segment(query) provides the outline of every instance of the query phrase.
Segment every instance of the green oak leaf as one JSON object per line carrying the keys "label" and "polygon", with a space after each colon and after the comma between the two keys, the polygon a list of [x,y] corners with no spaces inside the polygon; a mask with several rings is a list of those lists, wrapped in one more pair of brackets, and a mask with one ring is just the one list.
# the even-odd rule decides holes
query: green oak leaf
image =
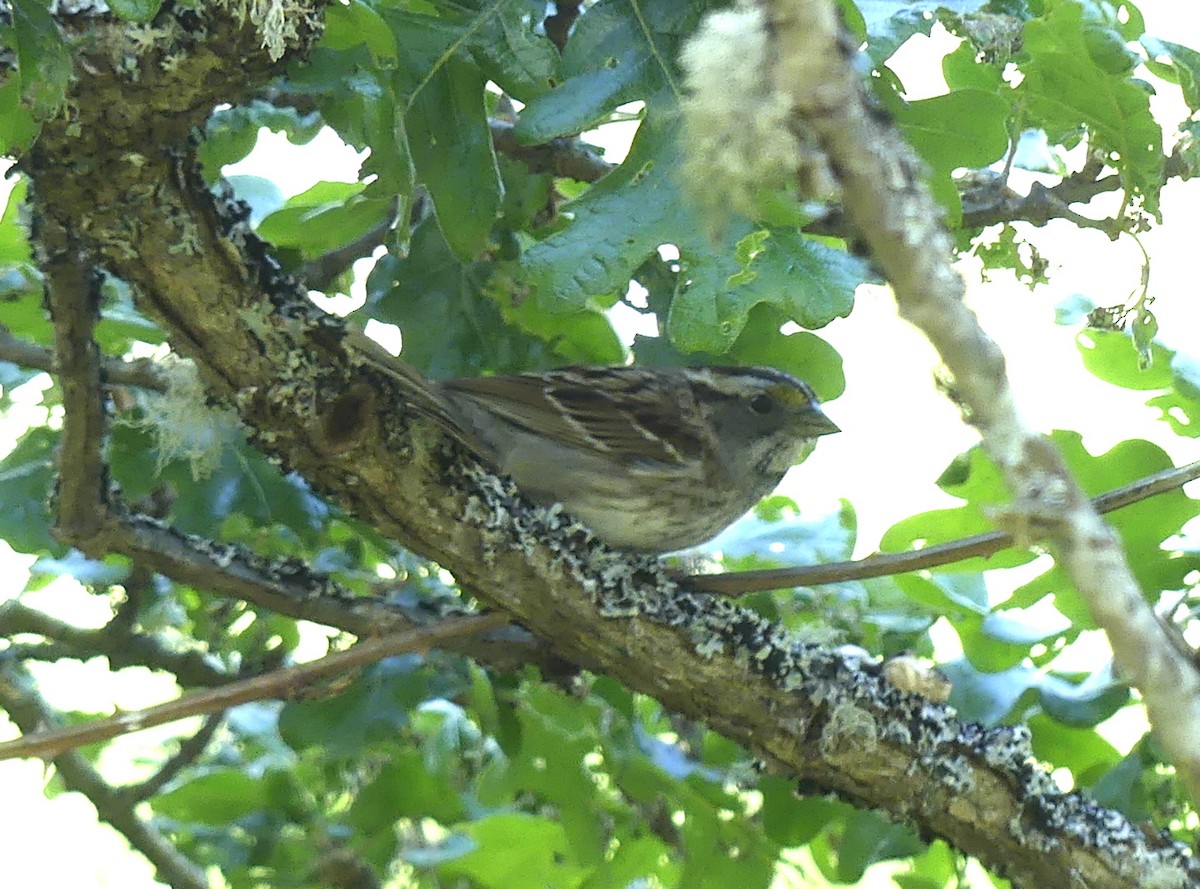
{"label": "green oak leaf", "polygon": [[680,282],[667,314],[667,331],[673,343],[683,352],[727,353],[740,336],[754,306],[764,303],[777,307],[785,319],[812,328],[849,313],[855,287],[868,275],[865,264],[845,252],[786,228],[759,230],[744,222],[713,241],[701,210],[687,198],[677,176],[682,156],[677,121],[651,112],[643,122],[626,162],[560,210],[572,223],[527,249],[520,263],[541,304],[558,311],[576,310],[593,298],[623,293],[630,278],[659,246],[670,243],[679,249]]}

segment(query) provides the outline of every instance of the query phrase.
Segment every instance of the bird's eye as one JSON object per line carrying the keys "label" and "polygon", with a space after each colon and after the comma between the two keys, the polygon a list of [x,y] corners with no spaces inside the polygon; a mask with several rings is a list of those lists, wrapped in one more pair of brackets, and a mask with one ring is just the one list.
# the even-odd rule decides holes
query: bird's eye
{"label": "bird's eye", "polygon": [[755,413],[761,415],[767,415],[773,411],[775,404],[774,400],[771,396],[764,394],[757,394],[751,398],[749,405],[751,410]]}

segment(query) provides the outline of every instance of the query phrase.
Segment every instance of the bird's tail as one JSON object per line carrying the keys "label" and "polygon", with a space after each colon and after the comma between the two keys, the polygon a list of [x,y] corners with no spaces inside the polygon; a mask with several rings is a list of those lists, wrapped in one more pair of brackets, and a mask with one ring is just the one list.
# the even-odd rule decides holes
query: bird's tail
{"label": "bird's tail", "polygon": [[365,335],[356,333],[347,338],[346,344],[352,363],[370,372],[382,376],[412,410],[434,422],[455,438],[470,446],[472,437],[455,416],[450,406],[438,390],[437,385],[414,368],[389,353],[379,344]]}

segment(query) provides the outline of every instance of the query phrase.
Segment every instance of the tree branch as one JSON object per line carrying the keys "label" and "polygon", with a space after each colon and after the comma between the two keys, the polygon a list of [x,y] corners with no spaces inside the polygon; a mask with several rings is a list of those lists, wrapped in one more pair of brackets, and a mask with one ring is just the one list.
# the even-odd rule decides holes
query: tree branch
{"label": "tree branch", "polygon": [[[407,606],[394,601],[351,595],[332,579],[311,571],[305,564],[295,559],[268,560],[235,545],[217,543],[173,529],[161,521],[141,514],[116,514],[95,538],[71,541],[87,553],[119,552],[177,582],[255,604],[287,617],[335,627],[362,637],[430,628],[446,616],[436,603]],[[503,672],[534,664],[548,676],[573,674],[577,669],[554,654],[548,646],[518,626],[509,626],[490,635],[448,638],[445,647]]]}
{"label": "tree branch", "polygon": [[[215,101],[234,101],[269,72],[253,29],[218,19],[210,42],[244,61],[231,67],[199,46],[168,74],[146,67],[132,85],[103,53],[86,58],[95,74],[72,83],[70,119],[49,121],[27,160],[35,217],[66,226],[85,225],[108,269],[130,282],[140,307],[167,331],[174,349],[198,362],[211,394],[236,407],[257,443],[346,510],[451,571],[464,590],[532,630],[566,660],[597,669],[726,735],[811,788],[892,813],[1038,885],[1068,885],[1084,873],[1090,887],[1127,889],[1121,870],[1136,860],[1195,881],[1200,873],[1178,844],[1139,833],[1120,816],[1060,790],[1034,765],[1027,732],[1019,728],[962,726],[944,708],[900,691],[851,654],[804,645],[750,610],[680,590],[656,564],[610,551],[553,509],[534,508],[509,484],[482,469],[431,425],[412,417],[392,383],[364,369],[363,343],[311,304],[247,227],[241,207],[225,199],[215,200],[186,157],[162,151],[162,141],[181,145]],[[213,577],[226,553],[192,564],[194,554],[177,535],[137,517],[121,518],[87,542],[92,553],[117,543],[141,562],[167,561],[233,587],[246,581],[241,561],[229,577]],[[112,97],[129,91],[118,133],[106,116]],[[77,176],[70,159],[85,156],[106,176]],[[355,604],[334,599],[322,606],[330,616]],[[280,594],[278,604],[300,611],[300,603]],[[344,428],[330,428],[340,417],[354,420]],[[318,585],[304,606],[323,595]]]}
{"label": "tree branch", "polygon": [[149,778],[138,784],[125,786],[118,791],[127,800],[133,804],[150,798],[158,793],[172,780],[186,768],[199,759],[223,722],[223,711],[206,717],[199,729],[190,737],[180,742],[178,749]]}
{"label": "tree branch", "polygon": [[229,682],[233,675],[221,669],[200,650],[177,650],[148,635],[126,631],[111,622],[103,628],[94,630],[82,629],[24,605],[15,599],[0,604],[0,637],[10,638],[20,634],[34,634],[59,643],[56,649],[47,649],[38,659],[69,657],[84,660],[99,655],[106,656],[112,670],[137,665],[170,672],[183,684],[189,686],[214,686]]}
{"label": "tree branch", "polygon": [[385,219],[352,241],[305,263],[297,270],[296,275],[309,289],[325,292],[334,280],[356,261],[372,255],[375,250],[386,243],[394,225],[408,225],[408,220],[397,221],[396,217],[399,207],[399,200],[393,199]]}
{"label": "tree branch", "polygon": [[792,99],[798,125],[815,134],[839,178],[846,214],[893,285],[901,315],[925,333],[955,377],[956,390],[1015,497],[1004,521],[1019,540],[1047,539],[1058,559],[1108,635],[1119,667],[1143,692],[1154,728],[1194,799],[1200,800],[1200,679],[1195,662],[1182,652],[1145,602],[1113,531],[1101,520],[1049,441],[1023,427],[1006,377],[1004,357],[963,303],[964,284],[951,265],[952,245],[938,209],[922,179],[920,163],[896,129],[871,107],[850,60],[853,54],[831,0],[804,0],[795,3],[769,2],[769,28],[779,60],[776,87]]}
{"label": "tree branch", "polygon": [[523,163],[534,173],[550,173],[557,177],[573,179],[582,182],[595,182],[616,167],[581,142],[578,138],[557,138],[545,143],[531,145],[519,142],[516,137],[514,122],[493,118],[488,120],[493,142],[497,151]]}
{"label": "tree branch", "polygon": [[[1011,533],[992,531],[922,548],[914,551],[878,554],[855,560],[808,566],[795,566],[776,569],[689,576],[684,582],[688,589],[733,597],[755,592],[799,586],[811,586],[892,575],[936,567],[978,557],[986,557],[1018,544]],[[1200,461],[1147,476],[1094,498],[1091,503],[1099,513],[1107,513],[1171,490],[1175,490],[1200,476]]]}
{"label": "tree branch", "polygon": [[[135,813],[136,802],[125,798],[121,791],[110,786],[80,753],[66,752],[54,758],[52,763],[67,789],[86,795],[96,808],[98,817],[112,826],[128,840],[131,846],[145,856],[157,869],[157,877],[176,889],[210,889],[210,883],[205,873],[183,855],[160,833]],[[0,704],[24,734],[34,734],[57,721],[52,709],[37,693],[31,677],[15,664],[0,662]]]}
{"label": "tree branch", "polygon": [[93,535],[101,518],[107,474],[100,452],[106,437],[106,416],[102,391],[98,347],[91,334],[98,318],[99,300],[95,271],[72,229],[65,225],[48,221],[41,234],[45,258],[43,265],[47,300],[55,333],[55,349],[64,409],[64,420],[58,457],[57,522],[68,535]]}
{"label": "tree branch", "polygon": [[[690,575],[682,582],[691,590],[736,598],[750,593],[799,586],[814,586],[885,576],[937,567],[976,557],[987,557],[1014,545],[1013,536],[999,530],[958,539],[908,552],[878,554],[859,559],[823,564],[748,571]],[[1187,465],[1152,475],[1100,495],[1091,501],[1099,513],[1107,513],[1163,492],[1176,489],[1200,476],[1200,460]],[[143,359],[133,363],[105,361],[105,378],[162,391],[166,388],[165,375],[153,362]],[[56,373],[52,354],[38,346],[15,339],[0,326],[0,358]]]}
{"label": "tree branch", "polygon": [[219,713],[246,702],[274,698],[289,698],[310,688],[316,682],[401,653],[426,652],[444,641],[497,629],[508,622],[502,613],[449,619],[437,625],[360,642],[348,650],[330,654],[316,661],[229,683],[219,687],[183,695],[174,701],[142,710],[123,712],[113,717],[47,731],[26,732],[23,738],[0,743],[0,759],[32,757],[53,760],[65,752],[122,735],[196,715]]}
{"label": "tree branch", "polygon": [[[131,386],[159,392],[165,391],[167,384],[165,375],[157,363],[150,359],[140,359],[129,361],[103,357],[101,361],[101,376],[104,383]],[[52,350],[15,337],[4,325],[0,324],[0,360],[54,374],[59,373]]]}

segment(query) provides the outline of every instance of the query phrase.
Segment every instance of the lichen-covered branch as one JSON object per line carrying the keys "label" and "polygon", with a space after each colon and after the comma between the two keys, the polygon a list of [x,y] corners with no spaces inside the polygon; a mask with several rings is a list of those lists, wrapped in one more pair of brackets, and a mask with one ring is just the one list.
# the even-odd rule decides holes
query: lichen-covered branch
{"label": "lichen-covered branch", "polygon": [[[917,551],[879,554],[849,561],[772,569],[692,575],[685,583],[690,590],[735,597],[753,592],[800,586],[811,586],[892,575],[910,571],[922,570],[972,558],[988,556],[1014,545],[1013,536],[998,530],[926,547]],[[1093,498],[1093,505],[1103,514],[1170,490],[1175,490],[1200,476],[1200,461],[1143,478]],[[105,381],[160,391],[167,389],[168,372],[149,359],[125,362],[104,358],[102,366]],[[16,339],[0,325],[0,359],[56,373],[53,353],[43,347]]]}
{"label": "lichen-covered branch", "polygon": [[[926,547],[916,551],[878,554],[855,560],[771,569],[691,575],[684,583],[691,590],[735,597],[754,592],[800,586],[811,586],[892,575],[931,568],[972,558],[989,556],[1014,545],[1013,535],[1000,531],[992,531]],[[1168,491],[1176,490],[1200,476],[1200,460],[1183,466],[1156,473],[1095,497],[1092,502],[1099,513],[1104,514]],[[151,361],[122,362],[106,359],[103,364],[105,380],[162,391],[167,387],[167,372]],[[53,353],[39,346],[18,340],[0,328],[0,359],[55,372]]]}
{"label": "lichen-covered branch", "polygon": [[[219,544],[182,533],[143,515],[129,515],[108,526],[103,536],[83,543],[87,550],[115,552],[129,556],[139,564],[192,587],[243,600],[286,616],[330,626],[361,636],[408,631],[431,626],[448,615],[434,605],[406,605],[378,598],[351,595],[329,578],[314,572],[298,560],[268,560],[235,545]],[[519,627],[510,626],[491,634],[446,638],[446,648],[502,671],[535,664],[548,676],[575,672],[575,666],[563,662],[548,646]]]}
{"label": "lichen-covered branch", "polygon": [[[1127,889],[1129,862],[1149,863],[1181,880],[1200,880],[1200,870],[1176,843],[1143,834],[1118,815],[1058,789],[1033,762],[1027,735],[1020,729],[961,726],[945,708],[890,685],[877,666],[848,653],[804,646],[753,611],[680,589],[657,564],[610,551],[553,509],[534,508],[510,485],[484,470],[430,425],[412,418],[390,379],[367,370],[370,345],[315,308],[248,228],[243,206],[225,198],[215,200],[187,157],[186,138],[216,102],[236,101],[274,65],[250,24],[240,26],[206,6],[216,39],[164,70],[147,64],[134,82],[103,56],[86,60],[94,74],[74,85],[69,114],[49,124],[27,160],[36,219],[76,230],[101,265],[130,284],[141,310],[163,325],[176,352],[196,360],[211,395],[237,410],[253,442],[340,507],[451,571],[465,590],[544,640],[566,661],[600,671],[717,730],[811,787],[911,821],[925,834],[941,836],[1031,885],[1081,885]],[[217,549],[199,558],[194,543],[141,516],[114,516],[85,542],[91,553],[110,548],[203,589],[257,591],[259,604],[370,632],[351,603],[318,586],[299,596],[266,594],[245,575],[248,561]],[[105,176],[80,175],[72,160],[81,156]]]}
{"label": "lichen-covered branch", "polygon": [[1120,670],[1143,692],[1154,729],[1196,800],[1200,798],[1200,673],[1194,660],[1181,650],[1145,602],[1113,531],[1102,521],[1049,441],[1024,426],[1006,376],[1004,357],[963,302],[963,282],[951,266],[952,246],[936,204],[922,180],[921,165],[896,129],[871,104],[851,62],[854,50],[840,24],[833,0],[779,1],[765,6],[774,53],[777,88],[794,103],[797,127],[816,135],[839,180],[845,213],[893,285],[901,314],[929,337],[955,378],[956,391],[1013,493],[1013,503],[1002,523],[1021,541],[1047,540],[1099,623],[1107,632]]}

